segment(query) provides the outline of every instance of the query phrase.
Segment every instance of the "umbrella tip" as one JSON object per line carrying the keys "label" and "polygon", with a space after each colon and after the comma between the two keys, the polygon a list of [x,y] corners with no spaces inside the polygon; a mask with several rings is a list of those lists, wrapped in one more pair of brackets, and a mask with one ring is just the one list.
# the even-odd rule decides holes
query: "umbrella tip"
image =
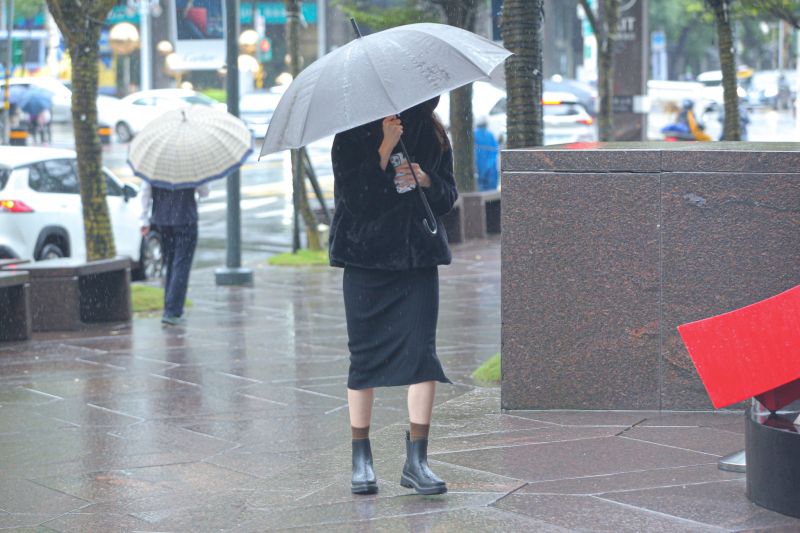
{"label": "umbrella tip", "polygon": [[357,38],[361,38],[362,36],[361,32],[355,19],[356,18],[351,18],[350,21],[356,34]]}

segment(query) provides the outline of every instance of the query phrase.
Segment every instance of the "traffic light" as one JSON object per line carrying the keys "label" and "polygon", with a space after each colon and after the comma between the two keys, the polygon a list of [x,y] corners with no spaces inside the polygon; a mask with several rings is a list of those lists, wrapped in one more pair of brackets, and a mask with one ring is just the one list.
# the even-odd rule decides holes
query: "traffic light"
{"label": "traffic light", "polygon": [[259,41],[257,52],[257,59],[262,62],[268,61],[272,61],[272,51],[271,40],[265,37]]}

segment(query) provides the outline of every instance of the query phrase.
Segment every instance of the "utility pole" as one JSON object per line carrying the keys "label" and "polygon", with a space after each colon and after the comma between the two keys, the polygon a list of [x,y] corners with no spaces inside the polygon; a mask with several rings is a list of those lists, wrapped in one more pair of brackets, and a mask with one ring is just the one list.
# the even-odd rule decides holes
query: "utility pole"
{"label": "utility pole", "polygon": [[152,87],[152,69],[151,64],[152,48],[150,26],[150,0],[139,0],[138,9],[139,13],[140,53],[140,90],[150,90]]}
{"label": "utility pole", "polygon": [[[240,173],[238,169],[227,176],[227,215],[226,268],[216,269],[215,278],[217,285],[253,285],[253,270],[241,267],[241,244]],[[238,62],[239,48],[238,44],[239,28],[239,0],[225,0],[226,40],[226,87],[228,112],[237,117],[239,116],[239,75]]]}
{"label": "utility pole", "polygon": [[10,144],[11,119],[10,106],[10,85],[13,57],[13,0],[6,0],[6,18],[7,46],[5,62],[5,79],[3,109],[3,123],[4,125],[3,138],[5,144]]}

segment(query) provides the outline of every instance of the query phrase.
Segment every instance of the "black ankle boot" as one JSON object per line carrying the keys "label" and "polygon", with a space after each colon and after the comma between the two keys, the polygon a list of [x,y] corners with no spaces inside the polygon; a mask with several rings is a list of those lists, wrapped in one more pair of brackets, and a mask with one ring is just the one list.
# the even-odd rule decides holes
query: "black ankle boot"
{"label": "black ankle boot", "polygon": [[352,475],[351,490],[353,494],[375,494],[378,490],[377,482],[373,468],[373,462],[370,443],[369,439],[352,440]]}
{"label": "black ankle boot", "polygon": [[417,493],[425,495],[443,494],[447,492],[446,483],[433,473],[429,467],[427,461],[427,449],[428,439],[420,439],[411,441],[409,432],[406,432],[406,442],[407,458],[401,476],[401,486],[408,488],[414,488]]}

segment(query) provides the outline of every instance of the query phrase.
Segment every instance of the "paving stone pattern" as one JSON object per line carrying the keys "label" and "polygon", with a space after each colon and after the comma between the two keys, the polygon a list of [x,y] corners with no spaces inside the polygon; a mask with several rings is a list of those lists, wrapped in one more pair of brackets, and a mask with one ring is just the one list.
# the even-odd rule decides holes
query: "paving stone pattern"
{"label": "paving stone pattern", "polygon": [[349,493],[350,449],[345,387],[348,359],[341,293],[341,270],[326,268],[276,268],[256,266],[256,288],[216,288],[211,270],[194,271],[190,296],[194,302],[185,328],[162,328],[157,317],[137,317],[132,324],[95,327],[67,334],[37,334],[32,342],[0,344],[0,528],[14,531],[117,532],[316,530],[321,531],[705,531],[750,530],[800,531],[800,522],[756,507],[745,499],[743,476],[716,470],[718,456],[743,448],[743,422],[741,413],[554,411],[501,413],[499,388],[476,388],[469,376],[474,367],[500,349],[499,241],[492,240],[456,247],[454,266],[441,269],[440,357],[455,385],[439,386],[430,450],[432,467],[449,482],[449,494],[422,498],[399,486],[406,422],[404,388],[384,389],[377,394],[372,433],[380,491],[376,496],[356,497]]}

